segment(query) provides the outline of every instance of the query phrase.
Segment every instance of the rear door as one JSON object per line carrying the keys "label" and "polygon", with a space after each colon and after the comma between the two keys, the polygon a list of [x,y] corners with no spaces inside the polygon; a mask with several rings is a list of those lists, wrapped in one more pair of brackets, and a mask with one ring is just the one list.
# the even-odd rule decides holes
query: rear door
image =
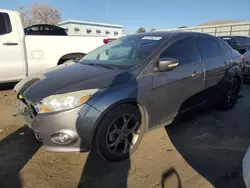
{"label": "rear door", "polygon": [[198,47],[197,40],[193,37],[186,37],[176,41],[171,45],[162,53],[161,52],[160,58],[173,58],[178,60],[179,64],[174,70],[163,72],[155,72],[153,76],[154,81],[155,85],[154,91],[155,105],[155,123],[160,124],[172,119],[178,114],[179,114],[198,105],[200,101],[196,99],[198,93],[202,90],[203,82],[203,77],[204,69],[200,61],[200,57],[198,53]]}
{"label": "rear door", "polygon": [[[16,26],[17,23],[15,23],[15,18],[12,14],[8,15],[10,14],[4,12],[0,12],[0,81],[18,80],[22,78],[23,78],[25,71],[24,63],[23,54],[22,42],[20,36],[20,32],[16,31],[18,30]],[[11,24],[11,20],[13,20],[13,25]]]}
{"label": "rear door", "polygon": [[223,52],[217,39],[213,37],[199,37],[199,46],[201,57],[202,62],[205,69],[205,75],[204,90],[205,98],[206,100],[211,99],[211,100],[215,99],[219,96],[219,92],[222,87],[219,85],[224,83],[223,80],[225,73],[226,69],[230,67],[232,62],[230,58],[225,54]]}

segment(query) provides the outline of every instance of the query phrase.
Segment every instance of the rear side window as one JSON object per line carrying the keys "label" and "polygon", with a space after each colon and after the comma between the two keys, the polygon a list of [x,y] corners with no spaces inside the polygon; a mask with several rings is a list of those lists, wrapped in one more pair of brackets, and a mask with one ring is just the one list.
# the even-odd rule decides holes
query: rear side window
{"label": "rear side window", "polygon": [[37,26],[32,26],[30,27],[25,29],[25,30],[30,31],[38,31],[39,29],[39,27]]}
{"label": "rear side window", "polygon": [[0,13],[0,35],[2,35],[10,33],[12,30],[10,19],[8,14],[6,13]]}
{"label": "rear side window", "polygon": [[207,38],[203,37],[205,38],[199,38],[200,49],[201,53],[202,60],[210,59],[218,57],[222,55],[222,51],[219,44],[215,39],[211,38]]}
{"label": "rear side window", "polygon": [[179,61],[180,65],[197,62],[198,60],[197,44],[195,39],[193,38],[184,38],[182,39],[181,39],[172,44],[171,46],[167,48],[165,52],[162,53],[160,57],[167,57],[176,59]]}

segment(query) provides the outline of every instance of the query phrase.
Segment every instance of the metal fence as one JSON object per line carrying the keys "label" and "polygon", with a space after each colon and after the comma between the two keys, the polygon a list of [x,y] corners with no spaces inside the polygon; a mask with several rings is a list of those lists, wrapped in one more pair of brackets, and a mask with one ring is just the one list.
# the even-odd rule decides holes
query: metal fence
{"label": "metal fence", "polygon": [[204,26],[193,27],[179,28],[170,29],[156,30],[159,31],[186,31],[197,32],[206,33],[217,36],[239,36],[250,36],[250,22],[237,22],[239,23],[234,23],[218,25]]}

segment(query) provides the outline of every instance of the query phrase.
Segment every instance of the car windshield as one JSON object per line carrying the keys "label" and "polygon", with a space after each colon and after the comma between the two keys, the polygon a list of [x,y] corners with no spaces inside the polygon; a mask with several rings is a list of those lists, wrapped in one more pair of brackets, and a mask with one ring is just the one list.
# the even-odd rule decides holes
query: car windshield
{"label": "car windshield", "polygon": [[97,65],[101,66],[110,67],[121,69],[129,69],[137,65],[141,62],[148,56],[152,53],[152,51],[162,42],[162,37],[156,36],[147,36],[135,35],[133,36],[129,36],[118,39],[111,42],[102,46],[91,52],[81,59],[79,63],[86,64]]}

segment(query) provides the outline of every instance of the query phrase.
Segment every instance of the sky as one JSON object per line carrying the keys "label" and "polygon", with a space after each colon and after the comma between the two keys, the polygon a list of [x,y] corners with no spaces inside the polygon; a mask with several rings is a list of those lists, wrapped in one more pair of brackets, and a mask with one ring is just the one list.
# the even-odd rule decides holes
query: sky
{"label": "sky", "polygon": [[134,34],[139,27],[143,27],[150,31],[151,28],[164,29],[174,28],[182,26],[195,26],[209,21],[220,20],[231,20],[250,21],[250,0],[69,0],[0,0],[0,8],[14,10],[18,10],[18,7],[22,6],[28,9],[33,3],[47,4],[60,10],[62,15],[62,21],[70,19],[73,20],[79,20],[117,24],[123,25],[125,34]]}

